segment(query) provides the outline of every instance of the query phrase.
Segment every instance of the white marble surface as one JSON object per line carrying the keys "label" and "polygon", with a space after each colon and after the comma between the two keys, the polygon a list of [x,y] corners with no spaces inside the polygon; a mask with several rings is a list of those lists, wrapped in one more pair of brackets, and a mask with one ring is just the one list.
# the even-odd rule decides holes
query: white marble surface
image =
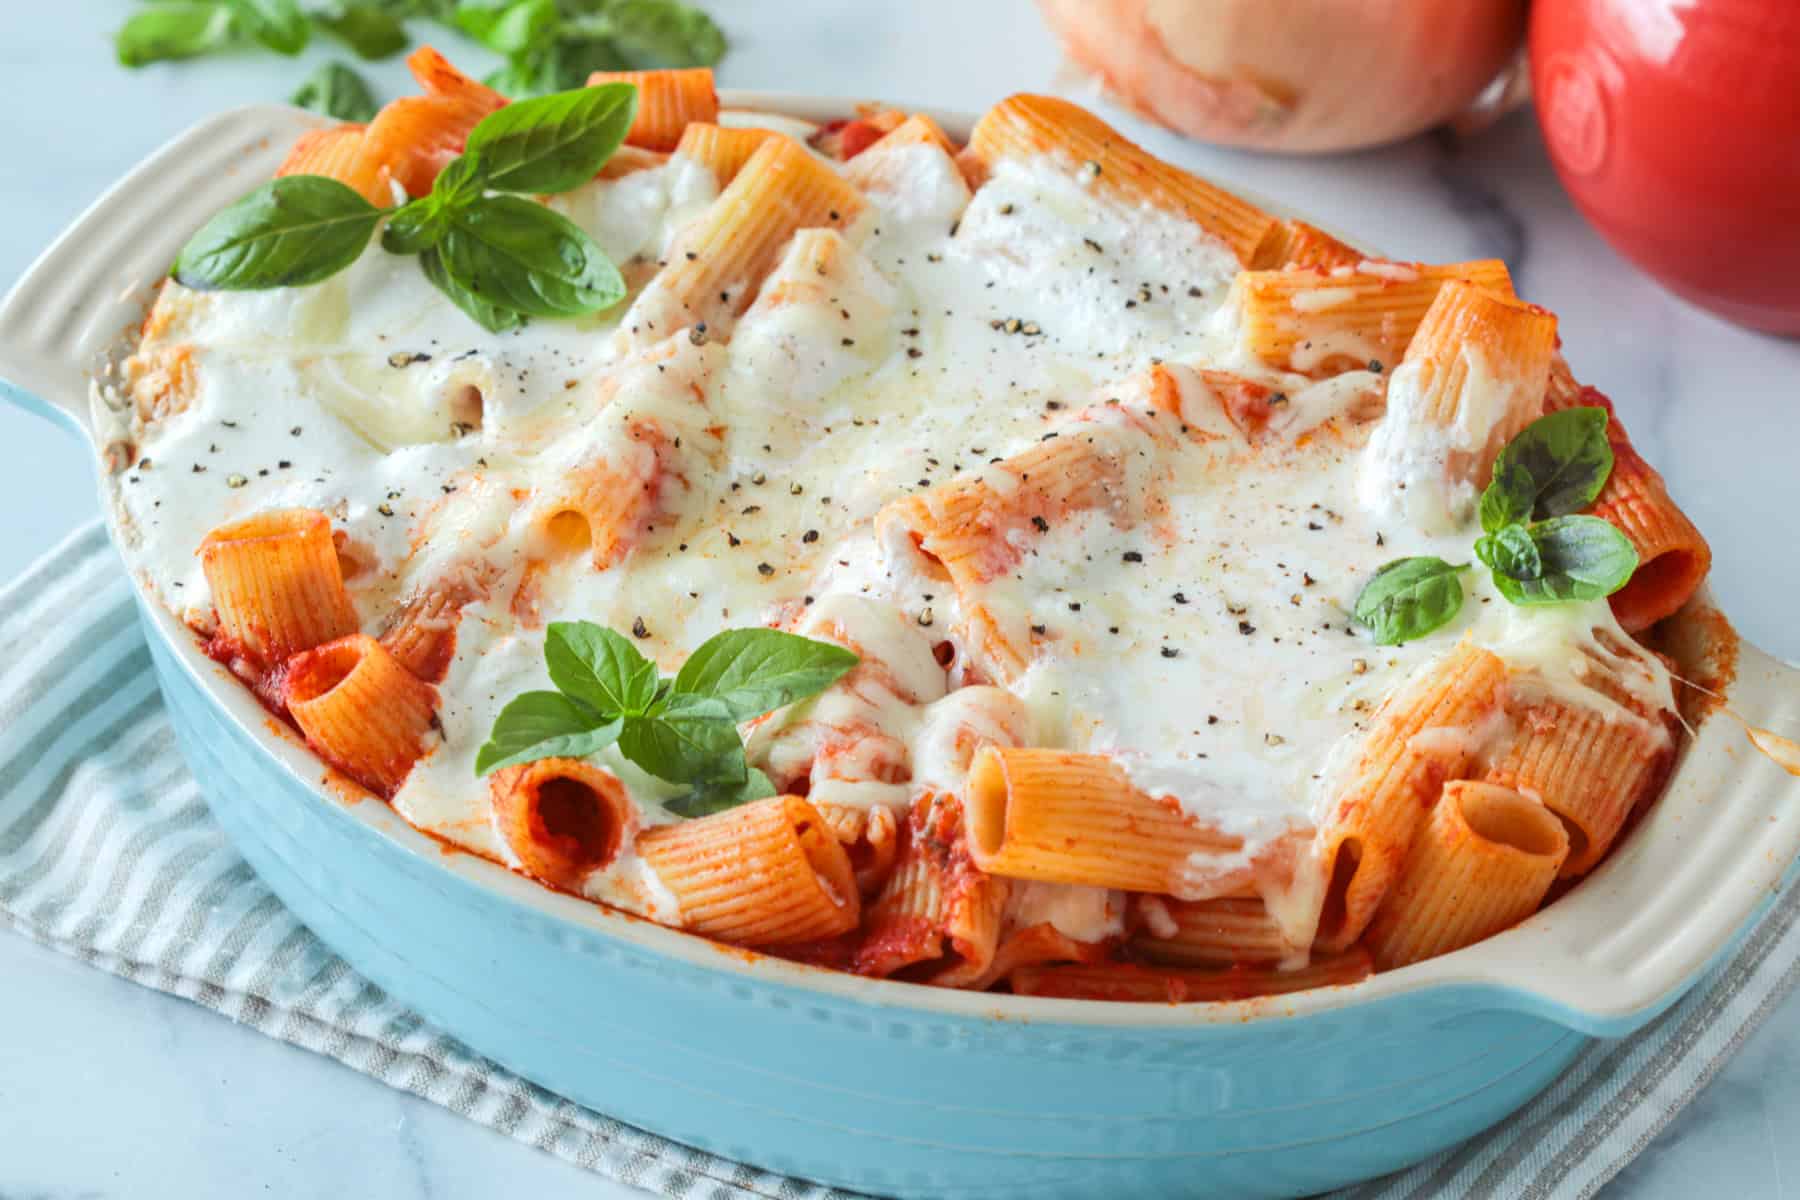
{"label": "white marble surface", "polygon": [[[0,1200],[73,1197],[414,1196],[443,1200],[500,1193],[618,1198],[637,1195],[311,1055],[237,1028],[203,1010],[108,977],[7,934],[0,940]],[[1187,146],[1121,118],[1154,148],[1250,191],[1279,196],[1321,221],[1405,257],[1444,260],[1498,253],[1509,261],[1522,294],[1558,311],[1576,372],[1614,396],[1637,441],[1714,542],[1716,590],[1744,633],[1779,655],[1800,660],[1800,633],[1789,619],[1800,591],[1800,469],[1786,436],[1800,419],[1800,345],[1742,333],[1671,298],[1624,264],[1582,223],[1558,188],[1529,117],[1518,117],[1463,147],[1425,138],[1383,152],[1288,161]],[[0,285],[14,279],[49,239],[126,167],[189,123],[223,106],[285,96],[308,65],[251,57],[128,73],[113,66],[105,33],[127,8],[126,1],[70,0],[49,7],[10,0],[0,24],[0,95],[7,100],[0,146]],[[711,0],[735,44],[722,72],[724,83],[977,108],[1012,90],[1067,90],[1053,45],[1026,0],[877,5],[846,0]],[[1606,1193],[1610,1200],[1660,1200],[1702,1193],[1778,1198],[1800,1190],[1800,1146],[1787,1133],[1800,1118],[1800,999],[1783,1004],[1733,1063]],[[0,409],[0,579],[9,578],[63,533],[97,512],[85,449],[35,418]],[[379,73],[391,91],[400,87],[397,63]]]}

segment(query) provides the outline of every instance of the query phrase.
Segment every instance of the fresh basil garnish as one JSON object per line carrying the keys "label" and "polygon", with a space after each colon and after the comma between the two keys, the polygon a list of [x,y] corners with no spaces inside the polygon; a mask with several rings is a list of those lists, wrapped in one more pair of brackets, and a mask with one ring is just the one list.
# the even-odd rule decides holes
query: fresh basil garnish
{"label": "fresh basil garnish", "polygon": [[[1496,589],[1513,605],[1535,605],[1596,600],[1609,596],[1629,582],[1640,558],[1630,540],[1613,525],[1599,518],[1574,514],[1594,503],[1611,475],[1615,459],[1606,437],[1608,414],[1602,407],[1577,407],[1548,414],[1525,428],[1501,450],[1480,503],[1480,521],[1485,532],[1472,547],[1477,558],[1490,568]],[[1409,640],[1449,622],[1460,607],[1463,593],[1453,574],[1462,570],[1434,558],[1408,558],[1384,566],[1358,596],[1353,616],[1374,630],[1378,644]]]}
{"label": "fresh basil garnish", "polygon": [[1519,580],[1535,580],[1544,573],[1541,557],[1534,540],[1525,526],[1510,523],[1493,534],[1485,535],[1477,540],[1474,546],[1475,555],[1496,574]]}
{"label": "fresh basil garnish", "polygon": [[295,0],[225,0],[241,29],[268,49],[287,56],[297,55],[305,49],[310,37],[310,22]]}
{"label": "fresh basil garnish", "polygon": [[1372,629],[1377,644],[1390,645],[1418,639],[1452,621],[1462,606],[1463,590],[1459,576],[1469,564],[1452,565],[1434,556],[1400,558],[1381,567],[1360,592],[1352,610],[1355,619]]}
{"label": "fresh basil garnish", "polygon": [[1492,480],[1481,498],[1480,514],[1484,530],[1492,534],[1510,523],[1538,520],[1579,512],[1594,502],[1611,471],[1614,457],[1606,438],[1607,412],[1599,407],[1574,407],[1547,414],[1526,427],[1497,455]]}
{"label": "fresh basil garnish", "polygon": [[361,122],[372,118],[377,110],[376,102],[365,81],[353,70],[339,62],[327,62],[312,74],[290,98],[294,105],[344,121]]}
{"label": "fresh basil garnish", "polygon": [[500,191],[559,194],[591,181],[622,142],[636,116],[638,97],[635,86],[609,83],[512,103],[485,118],[468,137],[467,153],[481,155],[487,186]]}
{"label": "fresh basil garnish", "polygon": [[1629,581],[1639,562],[1639,555],[1629,539],[1609,522],[1590,516],[1575,515],[1551,518],[1528,527],[1527,532],[1541,563],[1539,574],[1529,578],[1518,578],[1495,570],[1494,582],[1504,597],[1516,605],[1536,605],[1600,599],[1612,595]]}
{"label": "fresh basil garnish", "polygon": [[762,628],[725,631],[699,647],[674,679],[665,679],[626,637],[589,622],[555,622],[546,630],[545,662],[558,692],[528,692],[506,705],[477,758],[477,773],[553,755],[586,756],[617,742],[618,753],[649,774],[689,788],[667,804],[678,816],[700,816],[774,794],[770,780],[746,761],[737,723],[820,693],[856,665],[857,656],[841,647]]}
{"label": "fresh basil garnish", "polygon": [[263,185],[211,219],[182,249],[172,273],[181,284],[199,290],[259,290],[316,283],[351,265],[369,242],[382,212],[348,186],[326,177],[298,175],[279,178]]}
{"label": "fresh basil garnish", "polygon": [[[527,317],[577,317],[606,309],[625,297],[625,283],[602,249],[579,226],[543,205],[501,192],[559,192],[592,179],[621,142],[635,114],[636,89],[613,83],[510,105],[488,116],[471,132],[465,152],[440,170],[431,192],[393,209],[377,209],[341,183],[321,177],[289,176],[266,185],[216,217],[183,250],[174,273],[180,282],[200,289],[255,289],[318,282],[355,262],[380,217],[389,217],[380,242],[389,254],[417,254],[426,277],[475,321],[495,333],[519,327]],[[338,104],[349,82],[328,70],[301,99]]]}
{"label": "fresh basil garnish", "polygon": [[195,57],[223,46],[231,37],[234,25],[231,11],[212,3],[163,3],[137,8],[115,35],[115,53],[120,64],[127,67],[138,67],[154,62]]}

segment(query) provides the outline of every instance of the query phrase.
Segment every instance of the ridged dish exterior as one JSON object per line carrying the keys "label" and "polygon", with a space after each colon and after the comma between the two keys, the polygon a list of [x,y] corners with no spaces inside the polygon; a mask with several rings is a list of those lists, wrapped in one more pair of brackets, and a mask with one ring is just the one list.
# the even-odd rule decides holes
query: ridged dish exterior
{"label": "ridged dish exterior", "polygon": [[911,1011],[740,978],[681,963],[517,904],[385,839],[271,762],[182,667],[153,625],[146,630],[175,730],[214,814],[262,878],[313,931],[367,977],[479,1052],[550,1089],[622,1120],[734,1159],[859,1190],[906,1197],[1286,1196],[1311,1193],[1398,1168],[1466,1138],[1512,1111],[1552,1081],[1587,1040],[1550,1020],[1492,1009],[1478,989],[1430,992],[1323,1014],[1239,1025],[1137,1030],[1049,1024]]}
{"label": "ridged dish exterior", "polygon": [[[1592,1036],[1622,1036],[1669,1006],[1766,911],[1800,853],[1800,783],[1749,750],[1735,724],[1706,721],[1655,808],[1581,887],[1516,928],[1461,951],[1343,988],[1296,994],[1263,1006],[1124,1005],[973,995],[815,972],[695,940],[564,897],[423,837],[378,801],[347,802],[316,785],[324,769],[198,648],[179,622],[140,599],[144,626],[179,740],[217,817],[258,873],[319,936],[364,974],[474,1049],[544,1086],[616,1117],[729,1157],[862,1190],[909,1197],[1264,1196],[1304,1194],[1402,1167],[1485,1128],[1542,1090]],[[68,229],[0,304],[0,396],[93,439],[87,373],[117,348],[188,232],[272,169],[294,136],[318,118],[262,106],[225,113],[191,129],[142,163]],[[1800,676],[1745,645],[1726,697],[1736,712],[1776,730],[1800,724]],[[725,103],[814,120],[852,110],[852,100],[727,93]],[[1718,622],[1700,611],[1680,626],[1698,656]],[[967,133],[967,119],[934,113],[952,133]]]}

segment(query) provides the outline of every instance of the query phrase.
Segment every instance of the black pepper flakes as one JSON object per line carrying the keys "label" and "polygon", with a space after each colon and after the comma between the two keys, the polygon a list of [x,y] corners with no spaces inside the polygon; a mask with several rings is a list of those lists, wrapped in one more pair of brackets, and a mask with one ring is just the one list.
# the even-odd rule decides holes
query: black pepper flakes
{"label": "black pepper flakes", "polygon": [[775,569],[769,562],[760,562],[757,567],[757,572],[765,578],[773,576]]}
{"label": "black pepper flakes", "polygon": [[808,544],[816,543],[820,537],[819,531],[815,529],[808,529],[802,536],[803,543]]}
{"label": "black pepper flakes", "polygon": [[1160,648],[1161,656],[1166,659],[1173,659],[1179,656],[1179,649],[1172,646],[1165,645]]}
{"label": "black pepper flakes", "polygon": [[1256,627],[1247,620],[1239,620],[1237,627],[1241,635],[1248,636],[1253,635],[1256,631]]}
{"label": "black pepper flakes", "polygon": [[1034,515],[1031,520],[1034,528],[1039,532],[1047,532],[1050,527],[1049,523],[1046,518],[1040,515]]}
{"label": "black pepper flakes", "polygon": [[1124,552],[1122,556],[1123,561],[1127,563],[1142,563],[1144,559],[1141,552],[1133,550]]}
{"label": "black pepper flakes", "polygon": [[641,616],[635,617],[631,627],[631,631],[634,637],[641,639],[645,639],[650,636],[650,632],[644,620]]}
{"label": "black pepper flakes", "polygon": [[1178,591],[1174,593],[1172,598],[1175,604],[1180,605],[1184,605],[1189,602],[1184,592]]}
{"label": "black pepper flakes", "polygon": [[1039,636],[1047,635],[1047,626],[1042,624],[1035,624],[1030,627],[1032,633]]}

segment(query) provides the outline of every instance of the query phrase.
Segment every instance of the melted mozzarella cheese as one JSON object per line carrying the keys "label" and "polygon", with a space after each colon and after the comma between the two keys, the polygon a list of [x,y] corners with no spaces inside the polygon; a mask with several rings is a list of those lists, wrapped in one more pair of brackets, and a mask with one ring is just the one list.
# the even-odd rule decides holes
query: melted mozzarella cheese
{"label": "melted mozzarella cheese", "polygon": [[[815,794],[843,804],[904,804],[912,789],[961,785],[957,729],[1116,755],[1139,786],[1246,840],[1244,855],[1320,819],[1334,769],[1386,691],[1461,634],[1496,650],[1537,687],[1601,704],[1583,672],[1617,670],[1647,710],[1671,708],[1667,674],[1618,630],[1605,603],[1514,609],[1472,571],[1463,613],[1448,631],[1403,647],[1377,647],[1346,615],[1372,569],[1405,553],[1467,560],[1470,530],[1393,507],[1383,485],[1435,462],[1391,419],[1371,446],[1370,412],[1404,383],[1357,371],[1318,384],[1246,361],[1227,296],[1236,261],[1192,224],[1149,209],[1123,209],[1054,168],[1004,161],[972,200],[946,155],[920,147],[896,164],[806,299],[751,305],[725,343],[678,335],[649,352],[621,347],[614,314],[487,334],[436,292],[411,261],[371,248],[352,269],[311,289],[200,295],[171,284],[159,304],[156,343],[192,352],[194,386],[183,408],[134,430],[141,463],[116,477],[116,502],[134,567],[165,602],[200,625],[211,609],[195,551],[208,529],[256,509],[301,505],[326,511],[361,569],[346,581],[371,633],[404,596],[479,565],[486,595],[464,608],[441,698],[442,742],[415,767],[393,803],[417,827],[515,867],[472,763],[499,710],[519,692],[548,686],[539,623],[561,617],[631,629],[667,673],[716,631],[767,622],[807,632],[848,627],[890,671],[885,692],[829,693],[754,728],[749,753],[773,774],[805,768],[807,722],[879,726],[912,779],[879,778],[868,760]],[[1053,433],[1101,387],[1161,362],[1230,367],[1283,390],[1256,448],[1186,374],[1179,414],[1194,436],[1131,470],[1124,491],[1160,495],[1158,514],[1121,528],[1108,514],[1075,514],[1036,537],[989,597],[1035,652],[1012,697],[974,703],[966,648],[945,672],[933,651],[962,625],[957,596],[904,545],[878,538],[871,519],[889,501],[974,472],[1002,490],[1017,484],[993,463]],[[601,572],[576,557],[532,576],[530,605],[515,603],[537,549],[535,523],[565,480],[595,459],[640,453],[625,434],[633,422],[650,422],[678,445],[669,496],[623,564]],[[710,175],[677,157],[664,166],[582,188],[554,201],[640,281],[680,227],[716,195]],[[1009,916],[1088,939],[1119,932],[1123,904],[1105,891],[1034,885],[1016,887]],[[675,900],[629,851],[585,884],[588,896],[671,922]],[[598,757],[630,787],[641,826],[672,820],[660,803],[675,792],[611,750]],[[1268,897],[1295,930],[1317,909],[1318,881],[1301,870],[1290,894]]]}

